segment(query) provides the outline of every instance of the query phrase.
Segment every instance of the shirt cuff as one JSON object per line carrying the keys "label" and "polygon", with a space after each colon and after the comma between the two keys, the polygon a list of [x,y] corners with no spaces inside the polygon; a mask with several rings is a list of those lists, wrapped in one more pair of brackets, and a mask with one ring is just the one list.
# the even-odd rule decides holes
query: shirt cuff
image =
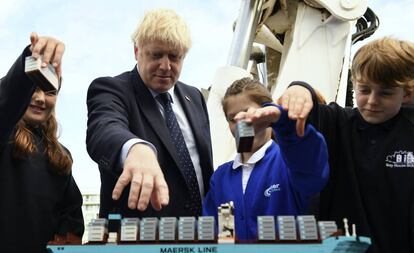
{"label": "shirt cuff", "polygon": [[157,157],[157,150],[153,144],[149,142],[139,138],[133,138],[124,143],[122,147],[120,158],[120,165],[122,169],[124,165],[124,163],[129,152],[133,145],[134,146],[136,144],[144,144],[151,148],[154,152]]}

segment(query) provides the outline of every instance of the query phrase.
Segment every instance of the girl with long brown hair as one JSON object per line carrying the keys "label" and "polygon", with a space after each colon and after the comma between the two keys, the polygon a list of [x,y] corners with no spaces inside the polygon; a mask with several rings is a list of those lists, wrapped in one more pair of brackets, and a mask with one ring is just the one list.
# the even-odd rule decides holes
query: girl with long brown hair
{"label": "girl with long brown hair", "polygon": [[25,64],[25,57],[30,56],[37,58],[43,56],[43,66],[50,61],[56,69],[56,74],[60,76],[60,63],[64,48],[64,43],[50,37],[40,37],[34,32],[31,36],[31,45],[26,48],[0,83],[0,189],[0,252],[46,252],[46,244],[57,235],[65,236],[69,233],[81,238],[84,228],[81,208],[82,202],[82,197],[71,173],[72,160],[68,151],[57,139],[57,122],[55,116],[55,106],[57,98],[57,91],[50,91],[46,92],[37,87],[24,72]]}

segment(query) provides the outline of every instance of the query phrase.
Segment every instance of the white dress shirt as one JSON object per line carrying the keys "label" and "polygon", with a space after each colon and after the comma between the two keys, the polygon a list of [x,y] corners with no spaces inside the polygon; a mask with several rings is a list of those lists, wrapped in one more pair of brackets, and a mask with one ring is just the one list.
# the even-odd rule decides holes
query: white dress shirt
{"label": "white dress shirt", "polygon": [[[178,97],[174,94],[175,85],[167,92],[171,95],[172,101],[172,108],[174,112],[181,130],[188,150],[195,169],[196,174],[198,183],[200,188],[200,193],[202,197],[204,193],[204,186],[202,172],[200,163],[200,159],[197,148],[194,136],[189,123],[187,119],[184,111]],[[121,166],[122,168],[126,158],[129,151],[132,146],[138,143],[142,143],[147,145],[151,147],[157,156],[157,151],[154,145],[149,142],[139,138],[129,139],[122,147],[120,161],[121,159]],[[155,97],[160,94],[148,88],[154,98],[157,105],[163,117],[164,117],[164,107]]]}

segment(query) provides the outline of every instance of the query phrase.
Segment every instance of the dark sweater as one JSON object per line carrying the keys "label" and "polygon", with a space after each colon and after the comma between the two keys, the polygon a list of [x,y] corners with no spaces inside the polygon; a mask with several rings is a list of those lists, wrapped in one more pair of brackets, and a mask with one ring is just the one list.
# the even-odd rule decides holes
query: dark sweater
{"label": "dark sweater", "polygon": [[310,120],[324,136],[328,145],[331,172],[329,182],[321,194],[320,203],[320,219],[335,220],[339,227],[343,229],[343,218],[348,218],[349,224],[356,224],[356,234],[371,237],[373,245],[368,252],[396,252],[400,253],[414,252],[414,120],[414,108],[402,108],[398,114],[384,123],[373,125],[365,122],[357,109],[343,108],[335,103],[327,105],[318,105],[314,99],[314,107]]}
{"label": "dark sweater", "polygon": [[45,147],[41,131],[32,128],[37,149],[37,153],[22,159],[16,159],[12,156],[15,125],[23,115],[31,99],[35,86],[24,73],[24,57],[31,54],[27,47],[5,77],[1,79],[0,88],[0,192],[0,252],[44,252],[46,244],[56,234],[65,235],[69,232],[81,237],[84,229],[81,207],[82,203],[82,196],[71,174],[67,175],[58,175],[50,165],[47,156],[43,152]]}

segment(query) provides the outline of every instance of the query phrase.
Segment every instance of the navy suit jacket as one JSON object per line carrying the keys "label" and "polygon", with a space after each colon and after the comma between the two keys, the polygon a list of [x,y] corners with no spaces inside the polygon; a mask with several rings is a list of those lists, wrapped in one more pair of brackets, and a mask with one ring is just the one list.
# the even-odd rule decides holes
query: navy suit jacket
{"label": "navy suit jacket", "polygon": [[[120,212],[124,217],[169,216],[189,216],[189,192],[184,177],[178,167],[178,160],[174,144],[170,138],[169,131],[152,95],[140,77],[136,68],[131,71],[126,72],[114,77],[104,77],[93,80],[89,88],[87,98],[88,113],[87,146],[88,153],[94,161],[98,163],[101,177],[101,196],[100,217],[107,218],[108,212]],[[169,188],[170,201],[168,206],[159,211],[155,211],[150,204],[145,212],[129,209],[127,205],[129,191],[129,187],[125,189],[119,201],[112,201],[112,192],[118,178],[122,171],[120,164],[120,152],[124,143],[133,138],[140,138],[153,144],[157,149],[158,161],[163,172]],[[175,86],[175,92],[181,103],[194,135],[200,159],[203,177],[205,192],[209,190],[209,181],[213,171],[210,131],[207,109],[203,96],[199,90],[178,81]]]}

